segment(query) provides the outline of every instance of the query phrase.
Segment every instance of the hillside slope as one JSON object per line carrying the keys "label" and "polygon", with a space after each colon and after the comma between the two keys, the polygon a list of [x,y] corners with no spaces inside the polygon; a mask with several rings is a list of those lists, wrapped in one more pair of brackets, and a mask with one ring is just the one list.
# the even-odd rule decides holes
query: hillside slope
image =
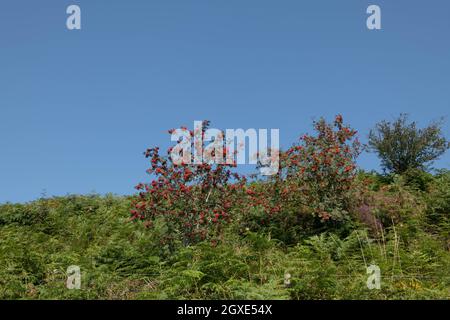
{"label": "hillside slope", "polygon": [[[306,236],[296,244],[287,245],[267,232],[239,231],[239,222],[232,224],[219,243],[202,242],[195,245],[172,248],[162,245],[160,239],[165,227],[162,223],[147,229],[142,222],[130,222],[131,198],[92,195],[59,197],[39,200],[26,204],[5,204],[0,206],[0,299],[241,299],[450,299],[450,254],[448,248],[448,216],[449,194],[447,173],[446,182],[435,183],[433,191],[413,194],[426,204],[425,214],[403,219],[396,225],[386,227],[382,236],[377,236],[362,224],[357,224],[345,236],[329,232]],[[366,267],[374,263],[381,268],[381,290],[368,290],[366,283],[368,277]],[[81,268],[81,290],[66,289],[66,270],[72,264]]]}

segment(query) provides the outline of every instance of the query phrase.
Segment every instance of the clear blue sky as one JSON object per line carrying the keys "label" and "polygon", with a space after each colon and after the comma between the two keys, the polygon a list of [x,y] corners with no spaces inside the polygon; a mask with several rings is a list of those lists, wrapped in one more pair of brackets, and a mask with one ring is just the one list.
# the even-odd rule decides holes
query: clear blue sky
{"label": "clear blue sky", "polygon": [[[422,124],[450,113],[450,2],[446,0],[419,1],[415,0],[326,0],[216,0],[82,0],[38,0],[1,0],[0,9],[0,201],[27,201],[38,198],[45,189],[48,196],[90,192],[131,194],[135,183],[148,181],[145,171],[147,163],[141,153],[148,147],[158,145],[165,147],[171,144],[166,129],[185,125],[191,128],[194,120],[209,119],[216,128],[280,128],[281,145],[287,146],[302,133],[310,131],[312,118],[342,113],[345,120],[361,131],[363,142],[369,129],[379,120],[392,118],[405,111]],[[66,7],[76,3],[82,8],[82,31],[66,30]],[[366,9],[370,3],[382,8],[382,31],[369,31],[366,27]],[[378,169],[378,160],[372,155],[362,155],[358,164],[365,169]],[[438,167],[450,167],[450,154],[437,163]],[[444,133],[450,135],[448,118]]]}

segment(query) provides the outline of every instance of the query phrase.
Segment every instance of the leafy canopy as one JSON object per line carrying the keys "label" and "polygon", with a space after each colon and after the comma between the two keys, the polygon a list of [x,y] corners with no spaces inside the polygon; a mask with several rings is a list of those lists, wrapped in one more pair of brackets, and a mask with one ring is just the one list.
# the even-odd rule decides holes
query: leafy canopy
{"label": "leafy canopy", "polygon": [[424,128],[418,128],[416,122],[408,122],[408,114],[402,114],[393,122],[384,120],[376,125],[374,129],[370,131],[369,138],[369,148],[377,153],[382,162],[382,166],[384,170],[392,173],[401,174],[410,169],[420,169],[424,170],[428,169],[432,161],[440,157],[450,146],[450,144],[443,135],[441,127],[443,121],[433,122]]}

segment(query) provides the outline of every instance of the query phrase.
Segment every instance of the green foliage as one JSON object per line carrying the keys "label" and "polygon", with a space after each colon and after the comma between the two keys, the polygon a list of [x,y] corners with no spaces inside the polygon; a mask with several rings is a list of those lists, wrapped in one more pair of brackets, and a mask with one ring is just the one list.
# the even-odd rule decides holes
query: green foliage
{"label": "green foliage", "polygon": [[429,227],[436,230],[447,239],[448,245],[450,250],[450,170],[442,170],[437,175],[431,184],[429,193],[425,194],[426,201],[428,206],[426,212],[427,223]]}
{"label": "green foliage", "polygon": [[450,146],[450,144],[442,133],[440,121],[433,123],[422,129],[418,128],[416,122],[408,123],[408,115],[402,114],[394,122],[384,121],[377,124],[375,128],[369,133],[369,145],[373,151],[376,151],[381,160],[383,168],[388,171],[399,174],[405,173],[409,169],[426,169],[431,162],[441,156]]}
{"label": "green foliage", "polygon": [[356,136],[357,131],[344,124],[342,116],[337,114],[333,123],[328,123],[322,118],[314,123],[315,135],[304,135],[301,139],[302,144],[296,144],[288,150],[284,165],[287,175],[285,187],[289,187],[291,180],[297,186],[297,190],[288,190],[295,194],[303,194],[303,199],[296,200],[308,205],[315,216],[319,217],[322,221],[345,222],[348,215],[349,204],[352,200],[352,195],[350,191],[354,179],[356,166],[355,162],[361,151],[361,144]]}
{"label": "green foliage", "polygon": [[[347,237],[341,233],[321,232],[311,235],[300,229],[298,241],[294,243],[273,235],[275,230],[281,235],[281,227],[247,231],[238,218],[225,229],[220,242],[202,242],[189,246],[180,243],[170,248],[163,241],[167,231],[164,221],[155,220],[154,226],[149,229],[142,222],[130,223],[129,210],[133,199],[110,196],[73,196],[45,199],[26,204],[7,204],[0,206],[0,299],[420,299],[449,299],[450,277],[450,257],[448,244],[450,191],[450,176],[447,170],[434,175],[425,192],[408,187],[400,177],[391,182],[381,181],[369,174],[361,174],[358,180],[370,182],[362,192],[384,225],[380,233],[371,234],[362,227],[351,225]],[[368,290],[366,268],[369,264],[376,264],[381,268],[382,284],[381,290]],[[81,266],[81,290],[68,290],[65,285],[67,268],[71,265]]]}
{"label": "green foliage", "polygon": [[238,201],[237,214],[232,216],[238,220],[240,225],[252,231],[266,233],[285,243],[294,245],[299,241],[311,235],[330,230],[344,234],[348,234],[348,230],[352,225],[352,220],[349,212],[354,203],[353,186],[356,174],[356,159],[360,153],[361,145],[356,136],[357,132],[349,126],[344,124],[342,116],[337,115],[331,124],[322,118],[314,124],[314,135],[304,134],[299,141],[285,152],[280,152],[280,173],[268,179],[248,185],[245,191],[245,201]]}
{"label": "green foliage", "polygon": [[433,175],[420,169],[408,169],[402,175],[405,181],[405,184],[416,190],[423,191],[427,191],[429,187],[433,180]]}
{"label": "green foliage", "polygon": [[[344,125],[339,114],[332,125],[322,119],[315,123],[316,134],[303,136],[300,143],[280,154],[280,173],[275,177],[250,182],[222,166],[174,165],[155,148],[145,152],[151,163],[150,172],[158,177],[150,183],[136,186],[140,193],[132,197],[100,196],[96,195],[43,198],[27,204],[0,204],[0,299],[313,299],[450,299],[450,171],[442,170],[433,175],[424,171],[425,165],[447,149],[447,142],[441,135],[439,125],[434,124],[423,130],[417,129],[415,123],[407,124],[405,115],[393,123],[383,121],[371,135],[371,144],[379,153],[386,169],[393,171],[387,175],[357,171],[355,161],[361,149],[354,130]],[[371,265],[380,267],[382,284],[380,290],[368,290],[366,268]],[[74,265],[81,268],[81,290],[66,289],[67,268]]]}

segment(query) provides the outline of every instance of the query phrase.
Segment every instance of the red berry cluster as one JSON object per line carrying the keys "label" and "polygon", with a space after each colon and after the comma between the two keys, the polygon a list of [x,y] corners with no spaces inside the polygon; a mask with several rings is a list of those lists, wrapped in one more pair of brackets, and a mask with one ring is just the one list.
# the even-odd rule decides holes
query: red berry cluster
{"label": "red berry cluster", "polygon": [[[213,237],[220,233],[223,225],[231,222],[231,211],[235,196],[245,183],[245,179],[231,169],[236,165],[218,164],[202,164],[184,163],[178,166],[172,162],[170,155],[172,148],[167,149],[167,156],[161,156],[159,148],[152,148],[145,151],[145,157],[150,160],[150,167],[146,172],[154,177],[153,181],[149,184],[140,183],[135,188],[140,191],[138,197],[133,201],[132,219],[145,220],[149,227],[158,218],[163,218],[169,229],[166,241],[181,237],[183,242],[187,244],[203,240],[209,237]],[[203,131],[208,128],[210,122],[204,122]]]}
{"label": "red berry cluster", "polygon": [[[163,219],[168,229],[166,241],[180,239],[186,244],[209,239],[216,241],[223,231],[223,227],[239,217],[240,222],[245,221],[248,213],[257,209],[263,214],[258,216],[257,225],[266,225],[278,221],[288,228],[298,222],[297,217],[305,214],[323,221],[339,221],[346,213],[351,201],[351,190],[356,172],[355,161],[361,150],[361,145],[356,136],[356,131],[343,124],[342,116],[338,115],[331,125],[322,119],[314,123],[315,134],[301,136],[300,141],[284,152],[280,152],[280,169],[278,174],[266,180],[248,184],[247,178],[232,171],[236,165],[218,164],[199,164],[187,163],[176,166],[171,160],[169,148],[166,156],[161,156],[159,148],[148,149],[144,154],[150,161],[150,168],[146,171],[154,177],[150,184],[139,184],[135,187],[140,193],[133,202],[132,219],[144,220],[149,227],[158,219]],[[209,122],[204,122],[203,133],[209,127]]]}

